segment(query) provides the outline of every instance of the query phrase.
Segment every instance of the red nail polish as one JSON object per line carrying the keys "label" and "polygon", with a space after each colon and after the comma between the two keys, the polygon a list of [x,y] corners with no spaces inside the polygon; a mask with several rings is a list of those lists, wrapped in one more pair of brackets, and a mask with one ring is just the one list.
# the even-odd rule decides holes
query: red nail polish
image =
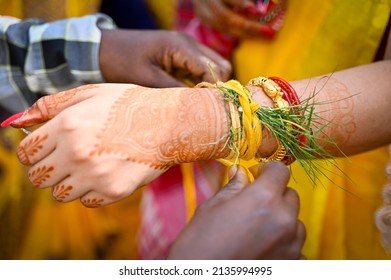
{"label": "red nail polish", "polygon": [[246,5],[243,9],[244,14],[246,14],[258,17],[262,15],[262,13],[258,10],[256,6],[254,5],[248,4],[250,5]]}
{"label": "red nail polish", "polygon": [[22,117],[25,112],[20,112],[18,113],[13,115],[5,120],[1,123],[1,127],[5,127],[11,124],[15,121],[21,117]]}
{"label": "red nail polish", "polygon": [[261,35],[267,38],[272,39],[274,38],[276,34],[275,35],[276,31],[275,30],[268,26],[262,26],[260,29],[260,31]]}

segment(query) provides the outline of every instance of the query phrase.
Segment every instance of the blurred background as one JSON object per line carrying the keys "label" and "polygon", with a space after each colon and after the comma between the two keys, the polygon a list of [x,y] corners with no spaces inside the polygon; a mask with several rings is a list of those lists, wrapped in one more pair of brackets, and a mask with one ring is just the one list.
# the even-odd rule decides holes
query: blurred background
{"label": "blurred background", "polygon": [[[22,19],[35,18],[50,21],[100,12],[111,16],[119,28],[140,29],[163,29],[183,31],[217,51],[231,61],[234,67],[234,77],[244,84],[253,77],[275,75],[290,81],[323,74],[383,59],[388,36],[391,0],[372,1],[356,0],[313,0],[259,1],[266,9],[261,17],[265,27],[274,32],[272,36],[263,29],[259,31],[259,36],[249,38],[230,33],[229,28],[215,29],[196,17],[192,0],[0,0],[0,14],[12,16]],[[154,221],[143,222],[151,211],[150,200],[141,203],[145,191],[158,197],[160,191],[143,188],[127,199],[109,206],[93,209],[85,208],[79,201],[60,203],[52,199],[50,189],[36,189],[27,180],[26,171],[16,158],[16,147],[24,135],[18,130],[11,128],[1,128],[0,136],[0,259],[120,259],[163,258],[164,254],[149,254],[142,235]],[[350,178],[333,174],[334,167],[325,162],[319,162],[331,171],[328,179],[319,173],[321,186],[314,186],[298,165],[292,166],[293,178],[290,184],[298,190],[302,203],[300,216],[307,228],[308,237],[303,252],[309,259],[391,259],[390,255],[383,249],[379,232],[374,223],[374,215],[383,202],[382,190],[387,181],[385,167],[389,159],[387,146],[364,154],[336,161],[338,165]],[[164,228],[153,235],[156,244],[165,239],[171,226],[169,215],[179,209],[174,205],[165,205],[167,211],[159,218]],[[216,22],[230,19],[216,16]],[[165,251],[171,242],[167,242],[161,250]],[[198,0],[198,5],[210,2]],[[183,227],[186,221],[181,221],[179,227]],[[219,26],[228,26],[222,22]],[[345,190],[336,186],[343,186]]]}

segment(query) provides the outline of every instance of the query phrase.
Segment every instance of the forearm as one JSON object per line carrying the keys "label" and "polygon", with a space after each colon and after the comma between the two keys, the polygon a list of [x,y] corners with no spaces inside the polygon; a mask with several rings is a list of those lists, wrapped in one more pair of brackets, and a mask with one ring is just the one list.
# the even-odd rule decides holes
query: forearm
{"label": "forearm", "polygon": [[100,28],[113,28],[114,24],[108,16],[98,14],[75,18],[71,18],[54,22],[33,26],[29,29],[30,39],[29,53],[24,66],[26,73],[26,78],[30,88],[34,92],[49,94],[71,88],[86,83],[94,83],[103,81],[99,66],[99,50],[101,38],[101,32]]}
{"label": "forearm", "polygon": [[[323,130],[326,136],[331,138],[344,153],[348,155],[359,153],[384,145],[391,142],[391,116],[390,112],[391,98],[391,81],[390,77],[391,69],[391,61],[385,61],[354,68],[319,77],[292,82],[302,101],[314,95],[315,110],[319,117],[320,124],[316,126],[325,125]],[[334,145],[326,145],[328,152],[335,156],[341,156],[341,154]],[[319,134],[320,138],[325,136]]]}
{"label": "forearm", "polygon": [[[92,107],[105,113],[112,99],[116,99],[115,104],[110,110],[108,121],[101,120],[96,123],[106,123],[103,135],[102,146],[109,151],[114,150],[111,137],[123,139],[116,152],[128,154],[137,161],[141,159],[155,168],[163,169],[179,163],[210,159],[218,159],[227,157],[231,151],[229,143],[236,140],[231,138],[232,121],[234,113],[229,107],[227,99],[218,88],[175,88],[153,89],[124,84],[103,84],[62,93],[75,95],[75,102],[72,98],[64,100],[60,94],[56,100],[51,100],[48,96],[40,100],[38,105],[28,111],[23,117],[12,123],[17,127],[24,126],[53,118],[64,107],[79,103],[84,94],[84,90],[108,99],[110,102],[101,102]],[[382,62],[301,81],[292,82],[304,104],[308,99],[313,100],[316,119],[312,124],[312,129],[320,145],[325,145],[324,137],[331,138],[346,155],[362,152],[389,143],[391,138],[389,106],[390,102],[390,80],[387,76],[391,71],[391,62]],[[257,156],[268,157],[276,150],[276,142],[264,124],[261,144],[259,144]],[[272,107],[272,102],[259,87],[249,86],[253,99],[261,106]],[[326,150],[332,156],[340,156],[339,150],[333,145],[326,145]],[[103,118],[105,114],[96,113],[96,117]],[[64,103],[61,108],[53,104]],[[46,109],[35,112],[36,107]],[[93,110],[89,109],[89,114],[93,114]],[[114,94],[104,94],[110,91]]]}
{"label": "forearm", "polygon": [[[391,102],[391,81],[388,76],[391,72],[391,61],[383,61],[322,76],[291,82],[302,101],[303,105],[308,102],[314,106],[314,111],[312,115],[311,128],[318,143],[325,148],[327,154],[314,154],[314,156],[333,156],[352,155],[379,147],[391,142],[391,115],[389,111]],[[265,157],[271,155],[277,148],[277,143],[268,129],[264,128],[262,144],[258,148],[258,155]],[[253,99],[263,106],[272,106],[271,101],[260,87],[249,86]]]}
{"label": "forearm", "polygon": [[[159,93],[151,95],[159,100],[164,100],[164,103],[156,101],[158,108],[150,110],[156,115],[152,118],[160,118],[162,122],[156,122],[156,128],[147,126],[145,131],[140,133],[140,135],[147,135],[151,130],[157,138],[163,139],[168,136],[162,147],[165,147],[157,154],[170,158],[169,153],[175,154],[175,162],[170,162],[168,165],[186,162],[190,162],[202,160],[226,158],[233,152],[230,142],[237,146],[238,143],[231,134],[233,129],[232,122],[233,115],[237,114],[237,110],[231,110],[227,98],[221,90],[214,88],[170,88],[166,89],[158,89]],[[258,155],[264,157],[271,155],[274,151],[275,140],[267,134],[267,129],[263,127],[263,138],[262,143],[259,148]],[[251,88],[252,92],[261,106],[272,106],[272,102],[259,88]],[[155,104],[154,98],[150,99],[143,98],[145,104],[148,106]]]}
{"label": "forearm", "polygon": [[[226,156],[229,152],[226,144],[229,133],[229,118],[226,108],[226,103],[222,98],[221,94],[218,90],[179,88],[147,89],[141,87],[131,91],[118,102],[118,107],[112,111],[113,117],[122,120],[124,128],[120,125],[117,130],[114,124],[109,126],[116,131],[122,131],[127,143],[132,143],[127,149],[136,151],[135,159],[140,159],[144,162],[150,162],[152,167],[159,169],[164,169],[179,163],[221,158]],[[126,111],[131,113],[122,116],[118,114]]]}

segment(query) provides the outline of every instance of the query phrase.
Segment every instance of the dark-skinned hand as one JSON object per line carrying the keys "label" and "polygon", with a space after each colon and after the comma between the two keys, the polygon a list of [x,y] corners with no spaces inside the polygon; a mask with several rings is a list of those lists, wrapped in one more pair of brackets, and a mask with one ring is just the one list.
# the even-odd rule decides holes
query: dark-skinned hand
{"label": "dark-skinned hand", "polygon": [[160,30],[155,31],[151,30],[126,30],[118,29],[116,30],[102,30],[102,34],[101,45],[99,54],[100,66],[103,76],[107,82],[126,83],[132,83],[144,86],[153,87],[178,87],[196,83],[203,81],[215,82],[211,70],[213,70],[216,79],[224,81],[230,79],[232,68],[230,63],[214,51],[199,43],[185,34],[179,32]]}
{"label": "dark-skinned hand", "polygon": [[299,199],[297,193],[287,186],[290,174],[286,166],[280,162],[271,162],[264,165],[261,175],[249,186],[247,177],[243,169],[239,168],[236,173],[227,185],[213,197],[200,206],[190,222],[181,233],[170,249],[169,259],[303,259],[301,251],[306,235],[305,227],[298,218],[299,206]]}

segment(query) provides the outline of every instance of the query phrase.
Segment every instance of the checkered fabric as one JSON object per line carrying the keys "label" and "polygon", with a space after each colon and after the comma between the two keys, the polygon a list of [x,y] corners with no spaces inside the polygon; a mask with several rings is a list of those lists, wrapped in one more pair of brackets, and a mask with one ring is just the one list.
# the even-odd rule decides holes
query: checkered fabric
{"label": "checkered fabric", "polygon": [[103,14],[96,14],[87,16],[51,22],[46,22],[36,19],[20,20],[0,15],[0,94],[1,118],[9,114],[22,111],[43,95],[55,93],[87,83],[104,82],[100,70],[98,56],[101,34],[100,29],[114,29],[115,25],[111,18]]}

